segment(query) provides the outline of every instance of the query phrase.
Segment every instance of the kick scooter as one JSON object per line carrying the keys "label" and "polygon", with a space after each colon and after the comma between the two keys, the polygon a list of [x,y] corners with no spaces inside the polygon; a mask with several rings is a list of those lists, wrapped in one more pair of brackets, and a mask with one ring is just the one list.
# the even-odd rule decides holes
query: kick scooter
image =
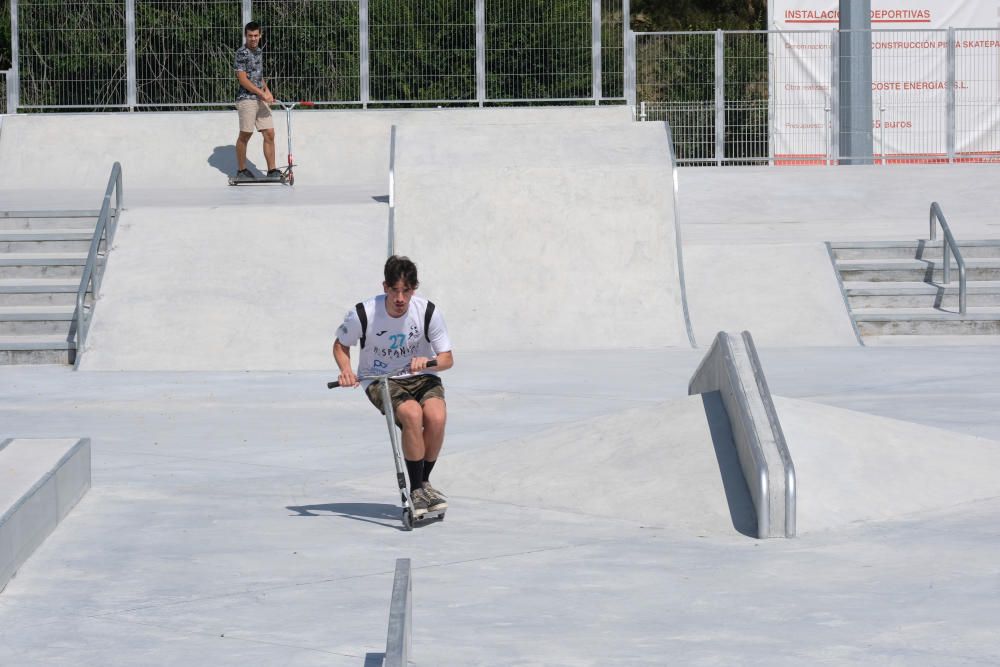
{"label": "kick scooter", "polygon": [[[409,488],[406,478],[405,466],[400,441],[400,435],[395,422],[394,410],[392,405],[389,387],[389,379],[409,374],[409,369],[388,374],[363,376],[358,377],[359,381],[371,380],[378,383],[381,395],[393,453],[397,480],[402,502],[402,513],[401,518],[404,530],[410,531],[415,524],[424,523],[432,519],[444,520],[446,509],[433,512],[429,511],[419,517],[414,518]],[[328,382],[327,387],[331,389],[341,386],[338,381]],[[437,360],[431,360],[426,364],[429,368],[437,365]]]}
{"label": "kick scooter", "polygon": [[310,101],[287,102],[275,100],[275,104],[279,105],[286,110],[287,138],[287,166],[279,168],[280,175],[271,177],[265,176],[253,178],[244,178],[237,176],[231,176],[228,180],[230,186],[245,184],[271,184],[275,183],[286,184],[290,186],[294,185],[292,142],[292,110],[297,106],[311,107],[315,104]]}

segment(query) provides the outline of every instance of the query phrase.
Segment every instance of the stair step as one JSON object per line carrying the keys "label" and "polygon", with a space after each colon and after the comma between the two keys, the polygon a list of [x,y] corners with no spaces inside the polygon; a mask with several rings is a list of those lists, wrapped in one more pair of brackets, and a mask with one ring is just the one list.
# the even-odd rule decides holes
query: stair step
{"label": "stair step", "polygon": [[88,252],[65,252],[43,253],[17,253],[10,252],[0,254],[0,266],[38,266],[43,265],[47,266],[62,265],[85,265],[88,256]]}
{"label": "stair step", "polygon": [[71,350],[75,349],[76,343],[67,340],[66,336],[16,336],[0,336],[0,351],[20,351],[43,350]]}
{"label": "stair step", "polygon": [[80,280],[75,278],[0,278],[0,306],[31,306],[64,305],[75,304]]}
{"label": "stair step", "polygon": [[855,321],[862,336],[901,335],[1000,335],[1000,308],[970,308],[965,315],[934,308],[863,308],[852,311]]}
{"label": "stair step", "polygon": [[[950,284],[919,282],[894,282],[846,281],[843,285],[852,309],[867,308],[945,307],[957,310],[959,302],[959,284],[954,275]],[[967,281],[967,302],[969,306],[982,307],[1000,307],[1000,281]]]}
{"label": "stair step", "polygon": [[66,320],[71,320],[75,311],[75,306],[55,306],[48,305],[44,306],[0,306],[0,322],[23,321]]}
{"label": "stair step", "polygon": [[854,310],[855,318],[860,321],[886,321],[913,320],[917,319],[949,321],[962,320],[978,321],[995,320],[1000,321],[1000,309],[992,308],[968,308],[967,313],[963,315],[955,311],[948,311],[935,308],[862,308]]}
{"label": "stair step", "polygon": [[22,229],[6,230],[0,229],[0,242],[53,241],[65,240],[84,241],[90,241],[93,237],[93,232],[82,228],[54,228],[50,229]]}
{"label": "stair step", "polygon": [[60,228],[89,229],[91,234],[95,228],[99,217],[99,211],[0,211],[0,230],[30,229],[34,230]]}
{"label": "stair step", "polygon": [[48,304],[40,306],[0,306],[0,335],[6,336],[11,335],[46,336],[67,335],[71,328],[75,312],[75,305],[57,305]]}
{"label": "stair step", "polygon": [[0,294],[66,292],[77,293],[80,281],[61,278],[9,278],[0,280]]}
{"label": "stair step", "polygon": [[[940,239],[935,241],[924,240],[853,242],[831,242],[830,247],[835,259],[916,258],[931,259],[943,257],[943,243]],[[963,258],[982,257],[981,258],[1000,257],[1000,239],[959,241],[958,246]]]}
{"label": "stair step", "polygon": [[[845,282],[867,281],[872,282],[908,282],[933,281],[943,278],[943,262],[939,261],[901,258],[884,258],[882,259],[847,259],[837,260],[836,267]],[[965,260],[967,280],[973,281],[991,281],[1000,280],[1000,258],[974,258]],[[958,281],[958,266],[952,262],[952,279]]]}
{"label": "stair step", "polygon": [[72,364],[75,360],[75,343],[67,340],[68,336],[64,335],[0,335],[0,365],[43,364]]}

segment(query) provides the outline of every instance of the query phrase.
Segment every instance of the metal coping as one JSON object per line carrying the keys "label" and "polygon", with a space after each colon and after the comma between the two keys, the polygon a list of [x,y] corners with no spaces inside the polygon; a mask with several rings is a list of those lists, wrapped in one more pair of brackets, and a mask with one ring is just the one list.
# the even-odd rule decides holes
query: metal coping
{"label": "metal coping", "polygon": [[[720,331],[689,382],[689,395],[714,391],[722,391],[727,408],[727,415],[733,427],[734,442],[741,462],[741,468],[755,506],[759,538],[779,536],[794,537],[796,530],[796,499],[797,491],[794,468],[751,335],[747,330],[736,336]],[[779,480],[769,479],[768,462],[780,463],[783,473],[784,497],[783,526],[771,526],[772,509],[769,494],[770,487]],[[744,354],[751,365],[752,377],[743,377],[735,360],[736,354]],[[761,401],[757,408],[763,410],[767,417],[767,424],[757,424],[751,413],[750,400]],[[728,405],[734,402],[738,414],[729,414]],[[747,388],[756,388],[759,399],[748,394]],[[764,444],[773,440],[775,446],[773,452]],[[742,342],[743,350],[737,350],[736,340]],[[747,438],[740,438],[740,432],[746,433]]]}
{"label": "metal coping", "polygon": [[392,597],[390,607],[386,648],[383,667],[407,667],[409,659],[411,634],[412,589],[411,568],[411,561],[407,558],[401,558],[396,560]]}

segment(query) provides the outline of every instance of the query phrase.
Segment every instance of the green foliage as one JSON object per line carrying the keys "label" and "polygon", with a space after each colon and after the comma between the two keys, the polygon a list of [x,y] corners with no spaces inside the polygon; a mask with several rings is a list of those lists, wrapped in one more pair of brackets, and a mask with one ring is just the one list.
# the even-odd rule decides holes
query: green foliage
{"label": "green foliage", "polygon": [[767,0],[631,0],[632,30],[650,32],[658,31],[733,30],[765,30],[767,15]]}
{"label": "green foliage", "polygon": [[11,41],[11,33],[10,29],[11,25],[10,8],[9,3],[2,0],[0,0],[0,71],[8,70],[11,66],[11,56],[12,52]]}

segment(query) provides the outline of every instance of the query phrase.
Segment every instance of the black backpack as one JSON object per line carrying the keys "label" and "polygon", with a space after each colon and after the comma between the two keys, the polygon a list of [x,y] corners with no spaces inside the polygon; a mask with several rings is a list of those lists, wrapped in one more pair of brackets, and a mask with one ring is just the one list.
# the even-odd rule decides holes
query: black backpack
{"label": "black backpack", "polygon": [[[355,307],[362,329],[360,341],[360,348],[363,349],[366,343],[366,337],[368,320],[364,304],[359,302]],[[428,301],[424,321],[424,329],[425,339],[430,343],[429,332],[430,322],[435,309],[435,303]]]}

